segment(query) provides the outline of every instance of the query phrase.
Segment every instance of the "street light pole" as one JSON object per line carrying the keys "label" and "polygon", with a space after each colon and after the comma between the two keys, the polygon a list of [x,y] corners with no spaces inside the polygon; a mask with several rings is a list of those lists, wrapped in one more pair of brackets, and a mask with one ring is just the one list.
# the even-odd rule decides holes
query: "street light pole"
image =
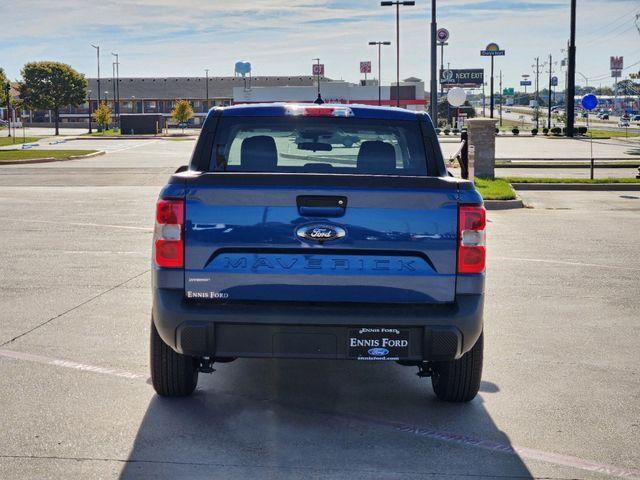
{"label": "street light pole", "polygon": [[7,81],[4,87],[5,89],[5,93],[6,105],[7,115],[8,137],[11,137],[11,119],[10,98],[10,83],[11,82]]}
{"label": "street light pole", "polygon": [[87,97],[88,103],[88,113],[89,129],[88,133],[91,134],[92,132],[92,118],[91,99],[91,95],[92,91],[88,89],[88,99]]}
{"label": "street light pole", "polygon": [[378,45],[378,105],[381,106],[381,46],[383,45],[387,46],[392,44],[388,41],[374,41],[369,43],[369,45]]}
{"label": "street light pole", "polygon": [[397,107],[400,107],[400,22],[399,24],[400,16],[400,6],[414,6],[416,1],[408,1],[383,1],[379,4],[382,6],[396,6],[396,38],[397,56],[396,87]]}
{"label": "street light pole", "polygon": [[119,83],[119,53],[111,53],[116,58],[115,65],[115,79],[114,102],[114,108],[117,120],[118,126],[119,128],[120,124],[120,106]]}
{"label": "street light pole", "polygon": [[205,110],[208,110],[209,108],[209,83],[208,85],[209,80],[208,73],[209,73],[209,69],[205,69],[206,79],[206,103]]}
{"label": "street light pole", "polygon": [[97,98],[99,103],[101,98],[100,91],[100,47],[96,45],[91,44],[92,47],[96,49],[97,53],[97,88],[98,92]]}
{"label": "street light pole", "polygon": [[566,100],[567,110],[566,137],[574,137],[575,105],[575,84],[576,62],[576,47],[575,43],[576,37],[576,0],[571,0],[570,39],[568,53],[568,73],[567,78],[568,82],[567,91],[567,98]]}
{"label": "street light pole", "polygon": [[318,104],[320,105],[324,103],[321,96],[320,85],[320,58],[315,58],[311,60],[316,61],[318,66],[316,70],[317,86],[317,98],[314,103]]}
{"label": "street light pole", "polygon": [[437,107],[438,98],[437,93],[437,28],[436,7],[436,0],[432,0],[431,5],[431,61],[430,65],[431,69],[430,76],[430,96],[431,116],[433,124],[437,127],[438,124],[437,119],[438,108]]}

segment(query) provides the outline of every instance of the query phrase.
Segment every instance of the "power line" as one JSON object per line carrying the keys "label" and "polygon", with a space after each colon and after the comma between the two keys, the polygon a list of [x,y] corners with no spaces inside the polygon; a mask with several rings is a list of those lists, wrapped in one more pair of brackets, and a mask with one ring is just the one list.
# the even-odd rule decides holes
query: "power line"
{"label": "power line", "polygon": [[[590,31],[586,36],[588,37],[600,34],[598,33],[608,28],[612,25],[617,23],[618,21],[626,18],[631,15],[633,15],[639,11],[640,11],[640,8],[634,7],[632,10],[603,25],[598,26],[593,30]],[[616,29],[620,27],[619,26],[614,28]]]}

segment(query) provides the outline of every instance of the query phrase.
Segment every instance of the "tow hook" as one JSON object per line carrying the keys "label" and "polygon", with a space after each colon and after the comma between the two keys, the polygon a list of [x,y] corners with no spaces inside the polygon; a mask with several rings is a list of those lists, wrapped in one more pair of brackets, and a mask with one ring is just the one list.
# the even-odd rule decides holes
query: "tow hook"
{"label": "tow hook", "polygon": [[206,357],[201,359],[200,360],[198,367],[198,371],[202,373],[212,373],[216,370],[212,367],[214,362],[211,358]]}
{"label": "tow hook", "polygon": [[419,377],[423,378],[427,377],[431,377],[433,373],[433,370],[430,363],[428,362],[422,362],[422,363],[418,365],[418,372],[415,374]]}

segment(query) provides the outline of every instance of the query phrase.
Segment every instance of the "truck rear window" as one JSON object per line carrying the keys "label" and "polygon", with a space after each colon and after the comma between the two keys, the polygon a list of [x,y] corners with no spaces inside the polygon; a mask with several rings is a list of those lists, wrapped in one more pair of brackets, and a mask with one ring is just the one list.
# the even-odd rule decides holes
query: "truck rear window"
{"label": "truck rear window", "polygon": [[426,154],[418,121],[345,118],[325,118],[297,116],[284,117],[222,117],[218,126],[211,155],[210,171],[367,174],[424,176],[428,175]]}

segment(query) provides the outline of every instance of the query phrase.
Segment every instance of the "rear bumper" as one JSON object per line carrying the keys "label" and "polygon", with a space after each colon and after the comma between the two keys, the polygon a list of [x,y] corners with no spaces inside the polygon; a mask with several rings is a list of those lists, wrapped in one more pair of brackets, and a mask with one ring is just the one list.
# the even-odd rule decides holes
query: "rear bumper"
{"label": "rear bumper", "polygon": [[472,348],[482,332],[484,295],[457,295],[455,303],[438,305],[340,304],[315,304],[288,302],[223,303],[199,303],[185,300],[183,290],[154,288],[153,297],[153,316],[156,327],[163,340],[177,352],[195,356],[222,357],[262,357],[348,359],[348,333],[350,328],[373,326],[404,327],[410,331],[410,352],[404,360],[449,360],[458,358]]}

